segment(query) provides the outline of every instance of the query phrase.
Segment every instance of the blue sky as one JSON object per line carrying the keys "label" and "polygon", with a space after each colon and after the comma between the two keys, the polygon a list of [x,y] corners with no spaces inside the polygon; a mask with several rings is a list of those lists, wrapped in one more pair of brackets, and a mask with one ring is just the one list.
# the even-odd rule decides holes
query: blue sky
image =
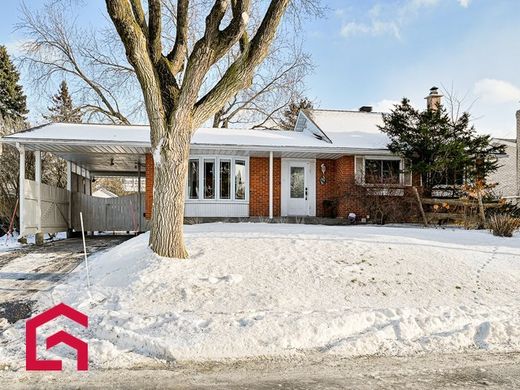
{"label": "blue sky", "polygon": [[[415,105],[422,107],[429,88],[434,85],[454,90],[460,97],[465,96],[464,107],[469,107],[479,131],[488,132],[500,137],[513,137],[515,133],[515,111],[520,108],[520,0],[323,0],[329,9],[325,19],[306,21],[303,27],[304,47],[312,56],[317,69],[307,80],[308,95],[324,108],[355,109],[362,105],[373,105],[376,109],[385,110],[404,96],[409,97]],[[0,41],[13,50],[23,36],[13,28],[19,17],[19,0],[10,0],[2,4],[4,10],[0,16]],[[106,16],[103,0],[86,1],[81,13],[80,23],[100,24]],[[31,7],[39,7],[44,0],[34,0],[25,2]],[[26,87],[30,104],[38,105],[30,90]]]}

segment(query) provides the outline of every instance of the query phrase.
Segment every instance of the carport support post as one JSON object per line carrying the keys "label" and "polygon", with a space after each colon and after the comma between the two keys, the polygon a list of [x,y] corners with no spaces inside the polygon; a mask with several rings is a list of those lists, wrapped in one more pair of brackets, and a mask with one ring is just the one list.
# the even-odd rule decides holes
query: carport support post
{"label": "carport support post", "polygon": [[42,231],[42,220],[41,209],[42,205],[41,198],[41,188],[42,170],[41,151],[34,151],[35,161],[35,177],[37,197],[37,202],[38,206],[37,211],[37,231],[35,235],[35,241],[36,245],[43,245],[44,241],[44,235]]}
{"label": "carport support post", "polygon": [[140,159],[139,159],[137,164],[138,172],[138,215],[139,213],[138,220],[138,233],[142,232],[141,231],[142,210],[141,197],[141,166]]}
{"label": "carport support post", "polygon": [[20,237],[23,237],[25,234],[24,218],[25,206],[25,162],[26,158],[25,147],[17,143],[16,145],[19,152],[19,221]]}
{"label": "carport support post", "polygon": [[67,179],[66,188],[68,192],[68,225],[67,238],[70,238],[72,234],[72,164],[70,161],[66,161],[67,175]]}
{"label": "carport support post", "polygon": [[270,151],[269,156],[269,218],[273,220],[273,164],[273,153],[274,152]]}

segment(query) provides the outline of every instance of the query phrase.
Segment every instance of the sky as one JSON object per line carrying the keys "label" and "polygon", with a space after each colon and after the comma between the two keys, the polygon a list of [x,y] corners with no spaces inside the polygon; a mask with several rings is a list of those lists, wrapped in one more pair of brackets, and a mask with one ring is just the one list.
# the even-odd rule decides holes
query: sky
{"label": "sky", "polygon": [[[305,50],[311,55],[316,68],[306,81],[307,94],[321,108],[356,109],[364,105],[372,105],[376,111],[387,111],[397,102],[407,96],[417,108],[426,106],[424,99],[432,85],[450,91],[463,100],[462,107],[471,113],[478,131],[504,138],[515,138],[515,113],[520,107],[520,1],[516,0],[321,0],[327,8],[323,19],[305,19],[301,32]],[[14,28],[20,16],[20,0],[3,1],[3,11],[0,15],[0,43],[7,45],[9,51],[16,56],[18,45],[25,37]],[[105,5],[103,0],[84,1],[78,22],[95,26],[106,21]],[[36,97],[26,83],[27,75],[22,74],[30,107],[41,107],[41,97]],[[46,0],[26,0],[28,8],[39,8]]]}

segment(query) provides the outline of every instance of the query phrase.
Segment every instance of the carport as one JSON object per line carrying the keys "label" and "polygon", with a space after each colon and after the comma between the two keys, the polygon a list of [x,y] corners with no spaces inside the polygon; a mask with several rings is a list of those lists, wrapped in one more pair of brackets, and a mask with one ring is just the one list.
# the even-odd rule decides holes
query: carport
{"label": "carport", "polygon": [[[144,216],[144,195],[141,183],[141,177],[145,169],[145,154],[150,150],[149,131],[147,126],[69,125],[65,123],[52,123],[3,137],[2,142],[15,146],[20,154],[19,197],[20,236],[31,234],[80,230],[80,212],[82,212],[86,231],[147,231],[148,223]],[[111,177],[113,176],[137,177],[138,186],[136,194],[114,198],[98,198],[92,196],[92,182],[98,177]],[[42,183],[42,155],[46,151],[66,160],[67,189],[55,187]],[[35,157],[35,175],[34,180],[26,178],[25,163],[27,152],[33,152]]]}

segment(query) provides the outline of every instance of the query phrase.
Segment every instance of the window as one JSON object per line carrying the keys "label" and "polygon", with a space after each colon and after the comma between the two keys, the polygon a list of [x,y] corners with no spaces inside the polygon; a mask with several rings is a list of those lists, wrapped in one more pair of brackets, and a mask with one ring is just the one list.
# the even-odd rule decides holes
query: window
{"label": "window", "polygon": [[400,160],[391,160],[369,159],[365,159],[365,184],[400,184]]}
{"label": "window", "polygon": [[199,157],[191,157],[189,161],[186,200],[243,201],[247,200],[247,190],[248,160],[244,158],[209,156],[203,156]]}
{"label": "window", "polygon": [[246,200],[246,162],[243,160],[235,160],[235,200]]}
{"label": "window", "polygon": [[188,195],[189,199],[199,199],[199,160],[197,159],[195,160],[191,159],[189,160],[188,179]]}
{"label": "window", "polygon": [[204,199],[215,199],[215,160],[211,159],[212,160],[204,159],[204,174],[203,178],[204,188]]}
{"label": "window", "polygon": [[305,167],[290,167],[290,197],[293,199],[304,199],[305,175]]}
{"label": "window", "polygon": [[231,199],[231,160],[220,160],[220,174],[219,178],[220,184],[220,199]]}
{"label": "window", "polygon": [[460,170],[448,169],[448,170],[441,174],[439,179],[438,181],[438,185],[455,186],[459,186],[464,184],[464,174]]}

